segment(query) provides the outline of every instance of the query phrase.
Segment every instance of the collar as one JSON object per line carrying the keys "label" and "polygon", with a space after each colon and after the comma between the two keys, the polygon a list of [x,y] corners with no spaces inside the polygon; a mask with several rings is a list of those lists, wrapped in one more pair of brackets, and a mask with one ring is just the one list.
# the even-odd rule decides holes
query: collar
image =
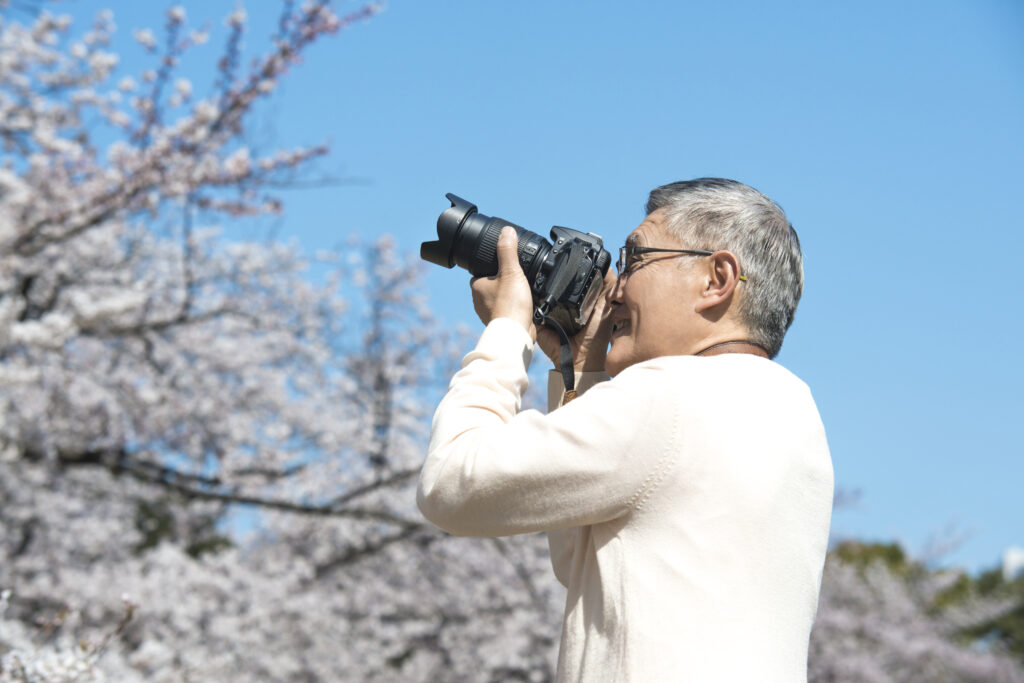
{"label": "collar", "polygon": [[692,355],[699,356],[713,356],[731,353],[746,353],[770,359],[770,354],[760,345],[747,340],[735,340],[717,343],[703,349]]}

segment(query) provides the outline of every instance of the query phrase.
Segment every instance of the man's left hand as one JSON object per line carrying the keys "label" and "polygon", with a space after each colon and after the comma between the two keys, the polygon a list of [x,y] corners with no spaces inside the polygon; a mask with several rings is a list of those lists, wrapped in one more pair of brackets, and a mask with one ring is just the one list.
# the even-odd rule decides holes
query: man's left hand
{"label": "man's left hand", "polygon": [[502,317],[511,319],[521,324],[535,342],[537,333],[533,320],[533,299],[530,286],[518,260],[518,235],[514,228],[506,226],[500,234],[497,249],[499,269],[497,275],[488,277],[476,277],[471,280],[471,285],[474,308],[483,323],[488,324],[492,319]]}

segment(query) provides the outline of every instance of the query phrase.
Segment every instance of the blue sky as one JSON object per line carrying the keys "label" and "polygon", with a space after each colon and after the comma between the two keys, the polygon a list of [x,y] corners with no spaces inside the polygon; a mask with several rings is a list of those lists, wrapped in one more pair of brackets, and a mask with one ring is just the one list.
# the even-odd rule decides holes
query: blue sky
{"label": "blue sky", "polygon": [[[964,540],[940,562],[977,569],[994,565],[1008,546],[1024,546],[1024,439],[1021,434],[1024,320],[1016,261],[1024,246],[1024,4],[1011,0],[831,3],[807,2],[547,2],[390,0],[383,13],[313,48],[264,112],[267,135],[282,145],[330,142],[333,150],[322,169],[361,181],[337,187],[289,192],[277,234],[311,249],[336,245],[350,235],[391,234],[409,252],[430,238],[446,192],[455,192],[495,214],[545,234],[553,223],[600,234],[614,247],[640,222],[647,191],[666,182],[703,176],[732,177],[762,190],[784,207],[800,235],[805,255],[806,291],[779,360],[811,385],[828,431],[838,486],[863,492],[858,502],[833,516],[834,536],[899,541],[916,553],[951,534]],[[129,41],[132,28],[159,28],[167,3],[81,0],[62,4],[81,21],[104,6],[114,9],[126,73],[140,70],[146,59]],[[465,273],[430,267],[425,280],[438,315],[449,323],[475,323]],[[199,96],[212,81],[193,65],[216,60],[222,19],[235,5],[231,0],[183,1],[191,24],[212,21],[215,37],[185,65]],[[260,47],[277,14],[277,2],[250,3],[249,47]]]}

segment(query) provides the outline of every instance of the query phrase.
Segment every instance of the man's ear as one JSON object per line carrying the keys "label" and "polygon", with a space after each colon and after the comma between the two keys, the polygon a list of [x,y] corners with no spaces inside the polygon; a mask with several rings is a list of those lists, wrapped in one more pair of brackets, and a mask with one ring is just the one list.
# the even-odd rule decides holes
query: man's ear
{"label": "man's ear", "polygon": [[696,312],[701,313],[707,312],[731,301],[733,294],[740,280],[740,269],[739,262],[735,255],[728,251],[719,251],[708,257],[706,268],[703,273],[703,288],[696,305]]}

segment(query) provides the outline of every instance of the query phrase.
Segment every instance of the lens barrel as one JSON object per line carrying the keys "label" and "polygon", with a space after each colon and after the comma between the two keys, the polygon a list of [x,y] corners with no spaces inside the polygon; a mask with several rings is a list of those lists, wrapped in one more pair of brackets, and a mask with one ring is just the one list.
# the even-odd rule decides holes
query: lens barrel
{"label": "lens barrel", "polygon": [[553,264],[548,262],[552,244],[540,235],[499,217],[490,217],[479,213],[476,206],[450,192],[446,197],[453,205],[439,216],[437,223],[438,240],[421,243],[421,258],[432,263],[448,268],[456,265],[467,270],[474,276],[490,276],[498,273],[497,246],[499,236],[504,226],[511,226],[517,231],[519,238],[518,255],[519,261],[535,293],[539,284],[537,276],[546,276]]}

